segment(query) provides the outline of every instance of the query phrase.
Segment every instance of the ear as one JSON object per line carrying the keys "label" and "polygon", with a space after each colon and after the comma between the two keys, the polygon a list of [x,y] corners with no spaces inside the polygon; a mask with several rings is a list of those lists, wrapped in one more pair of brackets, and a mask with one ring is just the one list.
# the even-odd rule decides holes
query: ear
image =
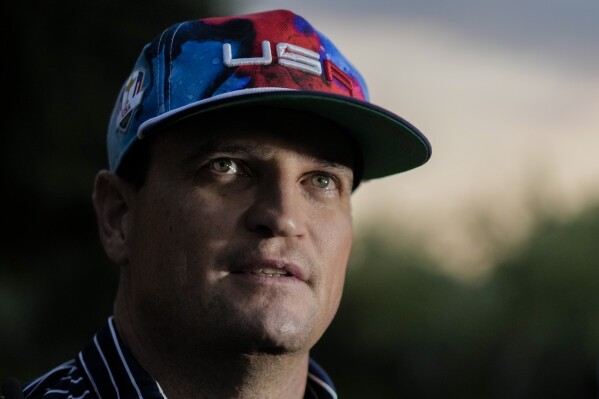
{"label": "ear", "polygon": [[93,193],[92,197],[98,224],[100,239],[107,255],[112,261],[119,265],[123,265],[128,263],[129,253],[128,247],[129,229],[129,222],[132,208],[131,207],[134,196],[134,190],[130,185],[115,174],[106,170],[102,170],[96,176]]}

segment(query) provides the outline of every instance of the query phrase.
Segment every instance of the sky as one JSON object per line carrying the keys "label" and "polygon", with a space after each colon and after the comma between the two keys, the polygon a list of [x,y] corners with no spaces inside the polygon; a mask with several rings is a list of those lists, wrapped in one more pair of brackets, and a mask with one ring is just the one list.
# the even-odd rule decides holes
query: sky
{"label": "sky", "polygon": [[599,202],[599,9],[598,0],[541,0],[490,2],[469,0],[439,1],[372,0],[366,1],[257,0],[230,2],[236,12],[247,13],[285,7],[301,15],[332,40],[362,73],[369,86],[371,101],[400,115],[419,128],[431,141],[433,152],[431,160],[420,168],[394,176],[367,182],[354,195],[353,202],[357,235],[366,226],[375,224],[392,231],[407,231],[449,272],[459,277],[480,276],[492,268],[495,255],[518,244],[531,229],[538,209],[558,216],[571,216],[589,204]]}

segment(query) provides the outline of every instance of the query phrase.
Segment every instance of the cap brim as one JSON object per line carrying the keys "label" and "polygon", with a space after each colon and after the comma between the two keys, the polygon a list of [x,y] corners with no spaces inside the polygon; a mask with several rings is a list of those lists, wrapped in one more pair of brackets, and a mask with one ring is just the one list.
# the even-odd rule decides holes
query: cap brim
{"label": "cap brim", "polygon": [[221,109],[257,105],[307,111],[329,120],[346,129],[353,138],[362,152],[363,160],[363,179],[368,180],[403,172],[421,166],[429,160],[432,150],[429,142],[419,130],[402,118],[382,108],[367,102],[339,95],[312,91],[274,90],[255,92],[250,94],[227,96],[209,101],[201,101],[145,122],[139,129],[138,135],[142,137],[152,131],[162,129],[175,122],[200,114]]}

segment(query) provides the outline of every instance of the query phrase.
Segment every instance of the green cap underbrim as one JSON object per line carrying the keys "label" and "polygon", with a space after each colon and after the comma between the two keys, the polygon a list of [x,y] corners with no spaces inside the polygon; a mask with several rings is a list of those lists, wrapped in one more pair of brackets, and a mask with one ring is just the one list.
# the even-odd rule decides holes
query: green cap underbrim
{"label": "green cap underbrim", "polygon": [[236,96],[232,96],[186,108],[171,114],[166,118],[161,118],[157,123],[152,123],[145,135],[157,129],[163,129],[173,123],[198,115],[217,110],[258,105],[288,109],[307,111],[333,122],[347,130],[361,152],[363,164],[362,179],[369,180],[407,171],[422,165],[429,160],[432,150],[429,141],[418,129],[402,118],[382,108],[367,102],[344,96],[312,91],[303,91],[285,90],[283,91],[262,92]]}

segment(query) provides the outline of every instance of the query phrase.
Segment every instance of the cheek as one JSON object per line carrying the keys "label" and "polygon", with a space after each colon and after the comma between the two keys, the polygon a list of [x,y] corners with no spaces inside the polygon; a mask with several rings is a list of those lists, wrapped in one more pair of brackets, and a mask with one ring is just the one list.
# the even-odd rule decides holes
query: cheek
{"label": "cheek", "polygon": [[[169,237],[165,243],[153,242],[154,247],[161,259],[162,269],[170,270],[171,276],[164,276],[165,279],[170,279],[175,288],[195,292],[191,296],[202,295],[209,295],[209,287],[218,279],[223,268],[223,263],[230,248],[238,239],[242,222],[243,208],[229,199],[218,197],[208,192],[198,190],[193,192],[178,195],[167,208],[171,210],[156,222],[169,231]],[[203,288],[198,290],[198,286]]]}
{"label": "cheek", "polygon": [[325,287],[327,300],[326,302],[332,318],[338,307],[341,298],[344,285],[347,266],[352,245],[353,233],[353,228],[351,218],[343,219],[341,223],[337,224],[337,228],[331,229],[327,229],[325,238],[327,244],[321,254],[321,259],[325,260],[322,267],[325,267]]}
{"label": "cheek", "polygon": [[207,294],[209,285],[216,277],[214,271],[218,270],[220,255],[225,250],[237,233],[240,215],[230,203],[217,198],[213,198],[194,191],[181,192],[163,190],[169,195],[156,196],[154,201],[147,201],[139,206],[132,237],[130,270],[133,275],[132,282],[139,298],[146,298],[156,307],[156,299],[160,298],[164,307],[181,306],[198,300],[198,296]]}
{"label": "cheek", "polygon": [[199,191],[189,196],[188,201],[178,206],[175,229],[179,228],[181,232],[181,241],[186,243],[186,251],[195,252],[200,248],[209,252],[221,250],[229,245],[239,233],[242,222],[243,208],[240,203],[232,198],[220,196],[213,194]]}
{"label": "cheek", "polygon": [[353,223],[350,215],[343,214],[332,221],[319,223],[320,234],[322,245],[322,256],[331,259],[332,264],[337,264],[337,268],[343,266],[344,270],[351,250],[353,235]]}
{"label": "cheek", "polygon": [[204,190],[196,189],[173,195],[161,205],[163,214],[158,223],[168,227],[168,232],[182,244],[186,243],[194,247],[210,241],[217,241],[228,238],[239,223],[242,210],[233,198],[224,197]]}
{"label": "cheek", "polygon": [[160,186],[146,196],[145,200],[138,204],[133,234],[135,255],[153,263],[173,263],[177,266],[183,261],[209,263],[214,253],[227,246],[234,237],[242,224],[243,206],[243,199],[220,195],[214,191],[186,186],[182,189]]}

